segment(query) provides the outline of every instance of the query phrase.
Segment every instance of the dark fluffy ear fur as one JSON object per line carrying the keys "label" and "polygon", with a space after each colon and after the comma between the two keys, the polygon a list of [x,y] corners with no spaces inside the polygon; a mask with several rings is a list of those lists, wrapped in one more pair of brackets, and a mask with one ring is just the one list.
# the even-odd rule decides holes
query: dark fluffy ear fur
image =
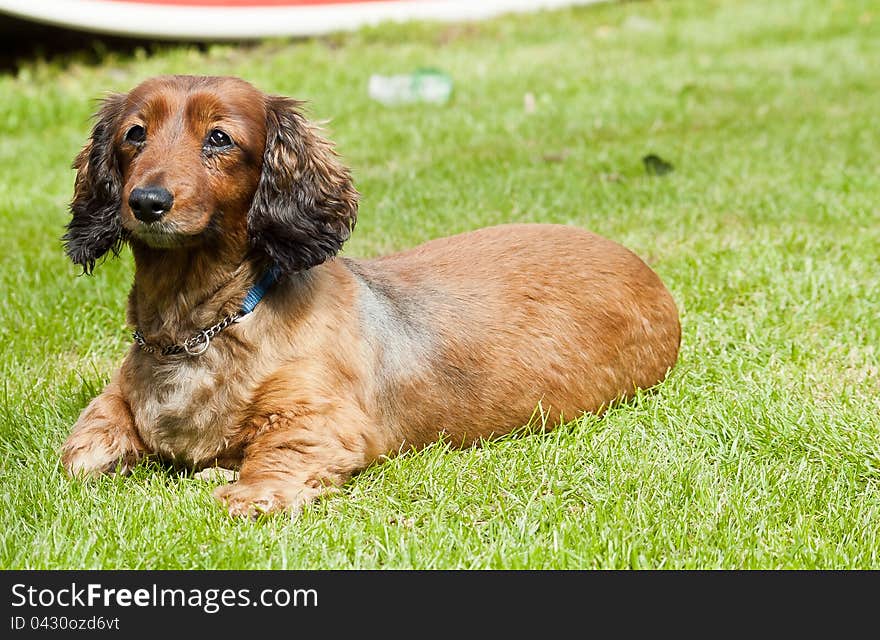
{"label": "dark fluffy ear fur", "polygon": [[90,139],[76,157],[72,167],[77,170],[73,199],[70,205],[72,218],[63,237],[66,253],[73,262],[82,266],[85,273],[90,274],[94,268],[96,261],[109,251],[118,254],[124,236],[119,215],[121,203],[121,178],[114,150],[113,141],[117,121],[124,106],[125,95],[112,95],[104,100],[98,113]]}
{"label": "dark fluffy ear fur", "polygon": [[353,185],[349,170],[340,163],[332,146],[298,110],[300,103],[288,98],[270,96],[267,100],[267,137],[260,181],[248,215],[248,228],[250,240],[255,249],[262,252],[285,272],[304,270],[317,265],[334,256],[349,237],[356,221],[358,194]]}

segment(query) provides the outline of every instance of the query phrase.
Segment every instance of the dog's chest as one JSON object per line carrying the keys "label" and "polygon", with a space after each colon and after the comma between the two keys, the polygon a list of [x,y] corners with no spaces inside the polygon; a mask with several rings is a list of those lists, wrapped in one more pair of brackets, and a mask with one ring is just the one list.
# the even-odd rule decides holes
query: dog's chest
{"label": "dog's chest", "polygon": [[229,436],[234,431],[241,406],[240,385],[235,383],[236,372],[210,357],[203,356],[169,363],[150,363],[141,368],[141,384],[129,390],[128,396],[137,430],[147,447],[165,458],[192,465],[209,462],[222,455],[227,448]]}

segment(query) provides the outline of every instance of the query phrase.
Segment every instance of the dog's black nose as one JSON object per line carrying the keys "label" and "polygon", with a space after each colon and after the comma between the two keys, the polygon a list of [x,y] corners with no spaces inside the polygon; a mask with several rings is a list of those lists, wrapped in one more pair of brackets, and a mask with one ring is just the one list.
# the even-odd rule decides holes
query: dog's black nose
{"label": "dog's black nose", "polygon": [[167,189],[160,187],[147,187],[145,188],[136,188],[131,191],[129,199],[129,204],[135,217],[139,220],[149,223],[157,221],[166,213],[170,210],[173,204],[173,196]]}

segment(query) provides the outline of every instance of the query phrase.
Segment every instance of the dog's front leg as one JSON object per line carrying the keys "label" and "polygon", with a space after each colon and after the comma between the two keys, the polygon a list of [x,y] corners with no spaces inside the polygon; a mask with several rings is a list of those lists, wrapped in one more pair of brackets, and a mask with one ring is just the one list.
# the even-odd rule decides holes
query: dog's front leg
{"label": "dog's front leg", "polygon": [[258,419],[257,433],[246,447],[238,481],[216,488],[214,496],[225,505],[230,515],[254,517],[261,514],[285,511],[297,515],[304,506],[320,496],[336,489],[350,478],[352,474],[364,468],[379,457],[379,453],[370,436],[374,431],[367,417],[357,408],[350,406],[338,406],[326,411],[300,408],[288,413],[276,413]]}
{"label": "dog's front leg", "polygon": [[81,414],[61,450],[62,462],[68,473],[74,476],[96,476],[107,473],[128,473],[145,453],[146,449],[135,429],[130,407],[115,382],[111,382],[100,395],[93,399]]}

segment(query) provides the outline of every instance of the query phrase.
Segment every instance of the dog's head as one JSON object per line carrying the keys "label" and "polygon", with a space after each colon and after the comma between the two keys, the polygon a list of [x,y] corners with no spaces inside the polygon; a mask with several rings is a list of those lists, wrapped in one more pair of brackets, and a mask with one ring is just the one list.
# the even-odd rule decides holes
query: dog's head
{"label": "dog's head", "polygon": [[332,146],[300,112],[297,100],[264,94],[239,78],[169,76],[149,79],[127,94],[112,95],[104,100],[88,142],[75,159],[76,178],[70,220],[64,239],[67,255],[88,273],[106,252],[117,253],[124,241],[157,250],[187,247],[240,245],[240,249],[262,254],[285,271],[305,270],[334,256],[348,238],[356,220],[358,196],[347,168],[340,164]]}

